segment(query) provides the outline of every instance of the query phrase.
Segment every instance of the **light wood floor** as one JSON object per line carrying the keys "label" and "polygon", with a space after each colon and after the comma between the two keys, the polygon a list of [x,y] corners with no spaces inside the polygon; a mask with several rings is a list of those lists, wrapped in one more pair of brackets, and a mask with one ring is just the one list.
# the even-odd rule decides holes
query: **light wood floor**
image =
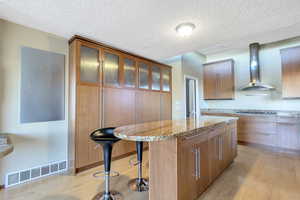
{"label": "light wood floor", "polygon": [[[238,151],[239,155],[235,161],[214,183],[198,200],[300,200],[300,158],[295,156],[280,153],[276,153],[252,147],[239,146]],[[103,186],[103,179],[92,178],[92,173],[100,169],[101,167],[81,173],[76,176],[61,175],[52,177],[45,179],[0,191],[0,199],[3,200],[89,200],[98,192],[102,190]],[[112,168],[120,172],[121,176],[112,178],[112,188],[119,191],[123,194],[125,200],[148,200],[148,194],[132,192],[128,191],[127,183],[129,179],[136,176],[136,168],[129,166],[128,161],[129,157],[113,162]],[[145,174],[147,177],[147,162],[145,162]],[[144,158],[147,159],[147,151]]]}

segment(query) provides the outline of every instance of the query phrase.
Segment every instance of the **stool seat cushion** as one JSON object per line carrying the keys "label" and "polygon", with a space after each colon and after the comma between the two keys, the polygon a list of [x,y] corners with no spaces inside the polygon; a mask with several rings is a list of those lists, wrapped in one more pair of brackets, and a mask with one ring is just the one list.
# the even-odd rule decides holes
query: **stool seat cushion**
{"label": "stool seat cushion", "polygon": [[116,128],[112,127],[108,127],[110,128],[105,128],[96,130],[90,134],[90,138],[94,141],[101,144],[101,143],[110,142],[114,143],[119,141],[120,139],[115,136],[114,137],[113,130]]}

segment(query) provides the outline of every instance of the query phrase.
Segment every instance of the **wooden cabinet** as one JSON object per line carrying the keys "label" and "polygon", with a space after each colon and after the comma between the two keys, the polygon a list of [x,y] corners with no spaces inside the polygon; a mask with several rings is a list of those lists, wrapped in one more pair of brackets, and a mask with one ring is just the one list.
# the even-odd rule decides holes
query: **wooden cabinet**
{"label": "wooden cabinet", "polygon": [[197,188],[197,174],[198,166],[197,162],[198,158],[198,154],[196,149],[196,145],[191,141],[187,142],[184,142],[182,145],[180,155],[182,157],[182,161],[180,163],[181,186],[181,197],[180,199],[186,198],[187,199],[196,199],[194,198],[198,196]]}
{"label": "wooden cabinet", "polygon": [[227,60],[210,63],[204,64],[203,70],[204,92],[204,99],[208,100],[223,99],[234,99],[234,89],[235,91],[234,83],[234,63],[232,59],[228,60]]}
{"label": "wooden cabinet", "polygon": [[236,156],[236,148],[237,142],[233,140],[232,134],[236,128],[236,122],[233,122],[217,126],[212,130],[202,131],[198,132],[197,130],[193,131],[189,134],[181,138],[179,144],[178,149],[180,149],[179,154],[179,178],[178,182],[179,194],[179,199],[195,199],[201,195],[205,190],[233,161]]}
{"label": "wooden cabinet", "polygon": [[228,130],[226,131],[230,132],[230,137],[231,153],[231,160],[235,159],[237,156],[237,140],[238,142],[237,135],[237,125],[236,123],[232,123],[228,126]]}
{"label": "wooden cabinet", "polygon": [[122,60],[122,64],[123,64],[121,69],[123,76],[121,76],[121,80],[123,87],[128,88],[136,88],[137,86],[137,71],[138,73],[136,62],[134,58],[135,57],[127,56],[129,55],[124,55]]}
{"label": "wooden cabinet", "polygon": [[120,85],[120,54],[114,51],[112,51],[104,50],[103,53],[103,76],[103,85],[106,86],[119,87]]}
{"label": "wooden cabinet", "polygon": [[239,120],[238,127],[238,140],[244,142],[254,143],[259,144],[271,146],[277,146],[277,141],[276,120],[276,115],[275,117],[269,116],[271,117],[247,116],[241,116]]}
{"label": "wooden cabinet", "polygon": [[[135,90],[128,90],[117,88],[103,88],[103,127],[116,127],[124,125],[135,124]],[[113,151],[113,157],[117,157],[126,154],[135,150],[135,143],[128,141],[122,140],[115,144]]]}
{"label": "wooden cabinet", "polygon": [[181,146],[182,150],[180,155],[182,159],[180,163],[180,174],[182,174],[181,181],[181,194],[183,200],[184,196],[187,199],[194,199],[200,195],[207,187],[209,184],[209,159],[208,150],[209,152],[208,143],[208,135],[204,133],[204,134],[197,135],[197,133],[194,135],[188,136],[183,138]]}
{"label": "wooden cabinet", "polygon": [[115,127],[125,125],[134,124],[135,122],[135,92],[134,90],[130,90],[115,88],[103,88],[103,126],[106,127]]}
{"label": "wooden cabinet", "polygon": [[136,123],[143,123],[152,121],[156,121],[160,120],[160,112],[161,110],[160,106],[161,102],[160,99],[160,93],[158,92],[138,91],[136,93]]}
{"label": "wooden cabinet", "polygon": [[99,65],[100,67],[100,62],[99,57],[100,59],[100,53],[99,49],[93,46],[89,45],[78,45],[80,49],[79,53],[80,55],[80,61],[79,65],[80,71],[79,75],[80,75],[79,81],[83,83],[94,83],[96,84],[100,82],[100,72]]}
{"label": "wooden cabinet", "polygon": [[89,134],[100,126],[101,115],[100,114],[100,103],[101,99],[98,87],[94,86],[86,86],[78,86],[77,91],[78,96],[77,112],[76,140],[76,154],[75,163],[78,168],[95,163],[101,161],[102,157],[100,148],[95,149],[96,144],[90,140]]}
{"label": "wooden cabinet", "polygon": [[279,118],[277,123],[278,141],[277,145],[281,148],[295,150],[299,151],[300,149],[300,119],[294,118],[290,118],[287,117],[283,118]]}
{"label": "wooden cabinet", "polygon": [[208,149],[209,151],[208,145],[208,141],[206,137],[205,140],[206,141],[201,141],[200,143],[196,145],[196,151],[198,151],[198,169],[197,188],[197,196],[198,196],[205,191],[209,184],[209,154]]}
{"label": "wooden cabinet", "polygon": [[235,142],[237,141],[236,138],[238,138],[238,141],[244,143],[249,143],[270,146],[274,149],[292,151],[300,151],[300,120],[298,117],[278,116],[274,115],[268,116],[259,116],[255,115],[251,116],[247,116],[238,114],[214,113],[205,113],[205,112],[201,114],[209,115],[226,116],[230,116],[239,117],[237,125],[237,130],[233,125],[229,126],[229,131],[231,131],[231,135],[232,157],[236,157],[237,151]]}
{"label": "wooden cabinet", "polygon": [[282,97],[285,98],[300,98],[300,89],[299,91],[300,85],[300,47],[295,47],[291,48],[283,49],[279,52],[281,52],[282,72]]}
{"label": "wooden cabinet", "polygon": [[151,89],[156,91],[160,91],[161,89],[161,73],[162,75],[161,71],[161,67],[158,65],[152,65],[151,68]]}
{"label": "wooden cabinet", "polygon": [[219,136],[214,136],[209,139],[209,182],[211,183],[216,179],[220,172],[219,163]]}
{"label": "wooden cabinet", "polygon": [[167,68],[166,67],[162,68],[162,73],[161,71],[162,77],[162,91],[169,92],[171,91],[172,75],[171,77],[172,71],[171,73],[171,68]]}
{"label": "wooden cabinet", "polygon": [[172,98],[171,93],[167,93],[163,92],[162,94],[161,92],[161,115],[160,119],[163,120],[168,120],[172,119]]}
{"label": "wooden cabinet", "polygon": [[[157,121],[161,119],[171,119],[171,104],[172,100],[171,87],[171,69],[169,66],[120,50],[81,37],[75,36],[70,42],[70,87],[69,100],[70,138],[69,152],[70,158],[70,168],[74,167],[76,172],[98,165],[102,162],[102,157],[101,148],[95,148],[96,144],[90,140],[89,135],[93,130],[106,127],[114,127],[131,124],[153,121]],[[131,152],[135,151],[135,142],[120,141],[115,146],[113,152],[113,157],[115,158],[127,155]]]}
{"label": "wooden cabinet", "polygon": [[150,64],[148,62],[141,60],[142,61],[138,61],[138,72],[139,88],[142,89],[150,89],[150,76],[151,78],[150,69]]}

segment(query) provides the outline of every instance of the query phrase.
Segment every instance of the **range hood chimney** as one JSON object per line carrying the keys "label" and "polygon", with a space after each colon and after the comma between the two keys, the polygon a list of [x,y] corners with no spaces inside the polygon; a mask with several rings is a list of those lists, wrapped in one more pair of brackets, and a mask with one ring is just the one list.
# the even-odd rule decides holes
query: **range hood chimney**
{"label": "range hood chimney", "polygon": [[[249,45],[250,49],[250,83],[246,86],[241,89],[244,91],[255,92],[255,91],[259,92],[260,91],[271,91],[276,89],[273,86],[265,84],[262,83],[260,77],[260,70],[259,55],[259,51],[260,47],[259,43],[253,43]],[[267,95],[266,93],[262,93],[260,94]]]}

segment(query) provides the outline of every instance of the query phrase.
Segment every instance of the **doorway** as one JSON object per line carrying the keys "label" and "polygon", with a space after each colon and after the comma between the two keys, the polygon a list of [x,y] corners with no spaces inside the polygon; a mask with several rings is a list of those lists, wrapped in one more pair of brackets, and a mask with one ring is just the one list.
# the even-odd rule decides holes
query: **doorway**
{"label": "doorway", "polygon": [[186,106],[186,117],[189,118],[194,118],[198,117],[197,107],[198,107],[197,99],[198,84],[198,80],[195,78],[189,76],[185,76],[185,92],[186,100],[185,98]]}

